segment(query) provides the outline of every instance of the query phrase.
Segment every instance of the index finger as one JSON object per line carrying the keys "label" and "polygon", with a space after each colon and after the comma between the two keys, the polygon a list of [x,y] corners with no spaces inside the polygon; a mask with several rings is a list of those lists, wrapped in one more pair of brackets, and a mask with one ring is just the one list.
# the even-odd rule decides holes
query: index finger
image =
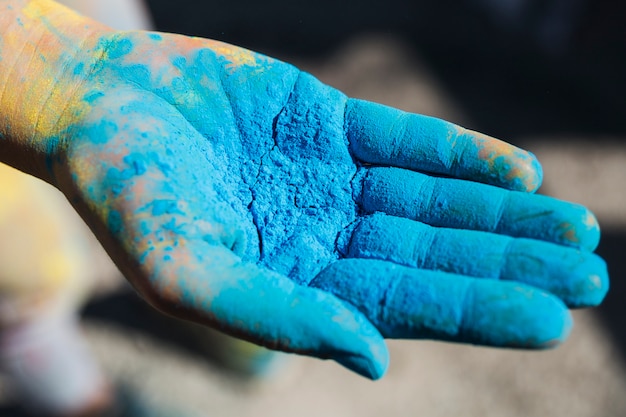
{"label": "index finger", "polygon": [[475,181],[517,191],[533,192],[540,187],[542,179],[542,169],[535,156],[531,153],[489,136],[469,130],[443,120],[428,116],[409,113],[390,107],[362,100],[350,99],[347,104],[346,117],[346,132],[353,156],[362,162],[379,165],[385,165],[451,176],[457,178]]}

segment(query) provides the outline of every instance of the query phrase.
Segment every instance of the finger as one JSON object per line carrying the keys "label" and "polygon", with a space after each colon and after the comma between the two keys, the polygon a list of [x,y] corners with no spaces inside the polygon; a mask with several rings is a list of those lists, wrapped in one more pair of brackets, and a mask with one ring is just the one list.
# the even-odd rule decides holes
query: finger
{"label": "finger", "polygon": [[424,338],[503,347],[542,348],[555,346],[564,340],[569,333],[572,323],[568,310],[558,298],[534,288],[517,283],[475,279],[459,275],[410,268],[379,260],[346,259],[338,261],[320,273],[312,283],[315,287],[331,292],[354,305],[376,326],[385,337],[396,338]]}
{"label": "finger", "polygon": [[379,211],[392,215],[426,223],[432,226],[485,231],[517,237],[531,238],[593,251],[598,246],[600,235],[598,223],[592,213],[584,207],[544,196],[518,192],[513,192],[482,184],[455,179],[434,177],[402,169],[378,167],[367,169],[363,176],[362,194],[359,199],[364,210],[369,214]]}
{"label": "finger", "polygon": [[352,99],[348,102],[346,116],[346,131],[353,155],[361,161],[366,163],[391,166],[434,173],[481,182],[513,190],[532,192],[538,189],[542,180],[542,168],[533,154],[483,134],[465,129],[451,123],[432,117],[408,113],[386,106],[361,100]]}
{"label": "finger", "polygon": [[557,296],[569,307],[584,307],[600,305],[609,288],[608,274],[605,262],[598,256],[588,252],[536,240],[512,237],[483,232],[432,227],[422,223],[377,213],[358,222],[345,249],[345,257],[385,260],[419,269],[438,270],[481,278],[521,282],[543,289]]}
{"label": "finger", "polygon": [[[363,376],[378,380],[385,372],[388,365],[388,352],[381,334],[361,313],[330,294],[318,289],[302,287],[283,276],[236,260],[232,253],[225,248],[216,247],[202,253],[202,260],[192,251],[151,255],[145,262],[149,263],[154,255],[159,275],[152,278],[155,283],[146,293],[150,302],[162,311],[184,319],[191,320],[217,328],[227,333],[273,349],[313,356],[324,359],[332,359]],[[173,258],[168,264],[156,259],[165,254]]]}

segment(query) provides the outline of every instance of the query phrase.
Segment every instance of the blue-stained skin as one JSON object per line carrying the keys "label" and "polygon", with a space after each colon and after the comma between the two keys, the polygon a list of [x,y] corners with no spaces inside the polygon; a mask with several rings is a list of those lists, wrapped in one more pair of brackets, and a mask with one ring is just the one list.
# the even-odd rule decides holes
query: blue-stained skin
{"label": "blue-stained skin", "polygon": [[[441,120],[350,98],[290,65],[237,47],[208,40],[168,34],[112,31],[71,13],[50,1],[0,0],[0,24],[19,18],[57,42],[33,55],[40,76],[52,82],[21,86],[27,93],[10,90],[0,100],[0,144],[3,160],[43,178],[60,188],[90,225],[127,278],[150,303],[170,314],[194,320],[273,348],[332,359],[368,377],[379,378],[389,363],[383,337],[426,338],[509,347],[541,348],[555,345],[566,337],[572,324],[567,308],[600,304],[609,286],[605,264],[593,252],[600,234],[594,215],[577,205],[532,194],[540,185],[542,173],[536,158],[523,150]],[[27,89],[43,87],[63,112],[41,106],[36,115],[19,116],[20,96],[38,99]],[[29,163],[5,150],[17,148],[35,162]],[[13,44],[0,36],[0,52],[6,55]],[[56,19],[43,12],[54,10]]]}

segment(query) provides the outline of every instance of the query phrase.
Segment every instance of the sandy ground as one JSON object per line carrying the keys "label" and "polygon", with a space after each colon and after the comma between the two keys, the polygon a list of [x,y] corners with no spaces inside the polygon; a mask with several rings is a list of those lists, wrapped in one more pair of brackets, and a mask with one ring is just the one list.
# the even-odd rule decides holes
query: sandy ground
{"label": "sandy ground", "polygon": [[[626,416],[626,369],[620,349],[593,310],[575,311],[576,327],[569,341],[559,349],[543,352],[525,352],[480,348],[424,341],[410,342],[389,342],[392,362],[387,376],[377,382],[370,382],[347,371],[333,363],[289,355],[284,356],[282,366],[271,378],[249,381],[226,374],[210,362],[172,345],[114,324],[91,320],[85,322],[87,337],[105,369],[115,380],[125,381],[156,403],[183,405],[208,416],[344,416],[410,416],[449,417],[468,416],[578,416]],[[420,59],[394,39],[374,35],[352,41],[324,61],[295,63],[350,95],[390,104],[406,110],[434,115],[465,124],[471,123],[439,86]],[[583,203],[596,211],[604,229],[618,234],[626,232],[626,193],[618,192],[626,181],[626,146],[617,144],[614,138],[526,138],[524,146],[536,153],[544,165],[546,177],[544,190],[555,196]]]}
{"label": "sandy ground", "polygon": [[428,342],[389,342],[392,360],[388,374],[379,382],[372,382],[350,373],[332,362],[286,355],[282,369],[271,379],[245,382],[225,374],[209,362],[190,357],[173,348],[159,344],[144,336],[123,331],[115,327],[92,323],[87,326],[89,338],[107,370],[117,378],[129,382],[147,395],[150,401],[155,403],[184,405],[208,416],[335,416],[339,417],[410,416],[509,416],[513,417],[546,416],[624,416],[626,412],[626,370],[617,353],[590,312],[576,312],[575,317],[577,326],[569,341],[559,349],[545,352],[519,352]]}

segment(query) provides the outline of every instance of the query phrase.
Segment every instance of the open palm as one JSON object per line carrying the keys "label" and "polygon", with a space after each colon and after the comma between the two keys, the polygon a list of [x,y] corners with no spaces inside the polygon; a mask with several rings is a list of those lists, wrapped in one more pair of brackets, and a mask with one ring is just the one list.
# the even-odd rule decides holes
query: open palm
{"label": "open palm", "polygon": [[57,184],[84,217],[127,277],[151,304],[168,313],[207,324],[269,347],[333,359],[373,379],[384,373],[388,360],[383,337],[426,338],[500,346],[549,347],[565,337],[571,324],[566,307],[592,306],[602,301],[608,285],[605,264],[593,252],[600,236],[594,217],[583,207],[532,194],[541,182],[540,167],[532,155],[497,140],[433,118],[410,114],[372,103],[352,99],[287,64],[220,42],[174,35],[130,32],[106,34],[88,55],[99,59],[76,62],[75,75],[85,79],[69,108],[82,109],[64,135],[64,144],[54,167]]}

